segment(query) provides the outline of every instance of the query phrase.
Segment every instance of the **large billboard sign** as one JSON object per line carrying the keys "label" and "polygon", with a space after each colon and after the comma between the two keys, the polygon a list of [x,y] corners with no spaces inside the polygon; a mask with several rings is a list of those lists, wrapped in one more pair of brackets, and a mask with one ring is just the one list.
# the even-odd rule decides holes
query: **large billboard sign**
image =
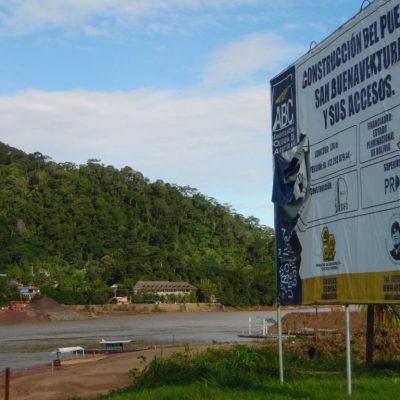
{"label": "large billboard sign", "polygon": [[400,303],[400,0],[375,0],[375,1],[271,81],[272,135],[272,149],[274,160],[274,176],[273,199],[275,206],[275,224],[277,243],[277,267],[278,297],[281,304]]}

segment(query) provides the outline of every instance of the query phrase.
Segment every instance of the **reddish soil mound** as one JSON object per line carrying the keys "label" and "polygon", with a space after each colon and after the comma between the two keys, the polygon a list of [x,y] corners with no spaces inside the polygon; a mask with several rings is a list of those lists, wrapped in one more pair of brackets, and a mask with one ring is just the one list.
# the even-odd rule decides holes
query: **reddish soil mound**
{"label": "reddish soil mound", "polygon": [[64,311],[65,307],[59,304],[59,303],[52,299],[48,298],[42,298],[40,299],[34,300],[30,303],[29,308],[35,311]]}
{"label": "reddish soil mound", "polygon": [[[343,333],[345,329],[345,316],[344,312],[296,312],[285,315],[282,320],[282,328],[285,333],[304,333],[311,332],[314,330],[334,330],[339,333]],[[366,324],[366,315],[359,312],[351,312],[350,325],[352,332],[364,331]]]}
{"label": "reddish soil mound", "polygon": [[83,319],[83,317],[78,313],[70,309],[66,306],[61,305],[52,299],[46,298],[34,300],[22,311],[14,311],[8,310],[4,311],[0,311],[0,325],[20,323],[30,323],[45,322],[59,320],[63,321]]}

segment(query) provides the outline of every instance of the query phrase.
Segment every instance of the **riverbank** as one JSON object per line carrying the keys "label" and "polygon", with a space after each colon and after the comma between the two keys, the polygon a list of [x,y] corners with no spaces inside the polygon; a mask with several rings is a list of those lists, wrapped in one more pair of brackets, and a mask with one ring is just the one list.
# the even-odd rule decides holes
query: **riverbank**
{"label": "riverbank", "polygon": [[218,303],[146,303],[142,304],[138,303],[132,303],[130,304],[112,304],[90,305],[76,305],[70,306],[71,309],[89,318],[93,318],[105,316],[133,315],[142,314],[162,313],[197,312],[216,312],[233,310],[232,308],[228,308]]}
{"label": "riverbank", "polygon": [[[240,339],[237,335],[242,327],[246,327],[249,316],[255,318],[260,314],[256,312],[184,313],[164,313],[77,321],[56,323],[9,326],[0,331],[4,344],[1,355],[4,367],[11,367],[13,399],[64,399],[76,397],[89,398],[116,388],[130,385],[129,370],[133,368],[143,369],[154,357],[168,357],[171,353],[183,349],[176,343],[187,343],[195,349],[209,347],[229,346]],[[336,313],[322,312],[317,314],[313,312],[289,313],[283,317],[283,328],[286,333],[304,332],[313,332],[317,335],[306,336],[300,341],[292,339],[285,343],[285,352],[291,348],[292,353],[306,357],[310,354],[336,354],[342,351],[344,344],[344,313]],[[56,347],[77,345],[90,348],[102,337],[120,339],[135,338],[139,340],[147,339],[147,344],[155,344],[157,348],[141,352],[109,355],[105,359],[71,366],[64,366],[51,372],[51,359],[48,352]],[[396,347],[399,342],[399,333],[391,332],[376,337],[377,354],[382,360],[400,353]],[[365,346],[365,315],[352,313],[352,332],[357,350],[353,356],[359,358]],[[39,354],[32,348],[18,349],[28,345],[42,351],[46,351],[45,357],[38,364],[47,363],[45,367],[35,368],[19,371],[14,361],[20,350],[32,360],[39,361]],[[276,347],[275,340],[263,341],[258,342]],[[63,397],[57,392],[61,388],[62,394],[67,392],[69,397]],[[272,311],[262,316],[272,316]],[[0,376],[0,386],[5,381]],[[194,343],[201,343],[201,347],[197,347]],[[271,325],[270,333],[275,329]],[[88,344],[89,339],[93,344]]]}
{"label": "riverbank", "polygon": [[[152,379],[142,378],[143,393],[135,392],[137,398],[150,400],[160,398],[187,399],[191,392],[195,398],[207,398],[230,399],[229,393],[236,399],[259,399],[271,392],[271,398],[281,398],[284,393],[288,399],[304,397],[318,399],[346,398],[345,385],[344,351],[345,335],[341,331],[335,334],[321,333],[285,341],[285,376],[291,383],[284,389],[278,382],[277,347],[276,340],[261,341],[239,345],[229,343],[198,346],[162,346],[138,352],[107,355],[93,362],[91,357],[74,365],[63,365],[52,370],[51,364],[19,372],[11,371],[11,400],[65,400],[75,398],[89,399],[130,385],[133,381],[128,371],[135,369],[135,376],[147,366],[156,356],[158,360],[167,360],[172,353],[183,352],[182,356],[171,359],[166,363],[157,363],[147,375]],[[360,323],[357,331],[353,333],[352,341],[355,384],[359,393],[356,399],[397,398],[393,394],[394,388],[388,392],[387,383],[393,383],[398,391],[397,373],[400,360],[399,337],[397,330],[383,330],[375,334],[376,348],[376,369],[370,370],[366,369],[364,356],[365,342],[365,331]],[[106,397],[118,400],[131,399],[131,393],[128,389],[115,396]],[[302,316],[307,324],[311,323],[312,316],[307,313]],[[375,383],[366,391],[365,384],[371,377]],[[4,391],[4,378],[0,377],[0,394]],[[195,358],[196,354],[210,348],[201,358]],[[287,327],[293,321],[292,317],[286,319]],[[202,393],[201,397],[194,396],[198,390]],[[293,386],[298,386],[298,390],[293,393]],[[260,383],[264,393],[260,396]],[[352,320],[357,321],[354,314]]]}
{"label": "riverbank", "polygon": [[91,319],[107,317],[166,313],[196,313],[211,312],[232,311],[235,309],[227,308],[218,303],[183,303],[169,304],[165,303],[153,304],[125,304],[79,305],[61,305],[51,299],[44,298],[39,300],[34,301],[21,311],[4,310],[0,310],[0,326],[5,325],[25,323],[37,323],[57,321],[74,321],[86,319]]}
{"label": "riverbank", "polygon": [[[6,309],[0,310],[0,326],[5,325],[18,324],[51,322],[58,321],[73,321],[111,317],[171,313],[197,313],[220,312],[276,312],[276,306],[257,306],[242,308],[227,307],[219,303],[156,303],[108,304],[86,305],[62,305],[51,299],[47,298],[43,298],[32,302],[20,311],[13,311]],[[283,307],[282,311],[292,311],[311,308],[310,307]],[[323,307],[335,311],[341,307]]]}
{"label": "riverbank", "polygon": [[[135,368],[142,370],[156,357],[169,357],[173,352],[182,351],[182,346],[171,346],[169,347],[162,347],[131,353],[124,353],[109,355],[93,362],[82,363],[73,365],[64,365],[52,369],[51,364],[34,368],[21,372],[15,372],[11,374],[10,398],[14,400],[65,400],[78,397],[91,398],[107,393],[113,389],[128,386],[132,381],[129,375],[129,370]],[[0,379],[0,393],[4,394],[4,379]],[[91,362],[91,355],[86,359]]]}

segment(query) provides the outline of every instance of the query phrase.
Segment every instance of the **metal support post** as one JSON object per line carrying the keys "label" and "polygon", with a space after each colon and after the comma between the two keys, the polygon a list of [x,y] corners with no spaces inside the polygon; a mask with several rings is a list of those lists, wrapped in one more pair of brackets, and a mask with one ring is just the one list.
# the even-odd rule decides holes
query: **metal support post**
{"label": "metal support post", "polygon": [[347,375],[347,383],[348,395],[351,396],[352,394],[352,385],[351,364],[351,347],[350,320],[350,316],[349,305],[345,306],[346,329],[346,353]]}
{"label": "metal support post", "polygon": [[284,383],[283,366],[283,355],[282,334],[282,329],[281,312],[281,308],[279,304],[277,312],[278,328],[278,344],[279,364],[279,371],[280,383],[282,384]]}

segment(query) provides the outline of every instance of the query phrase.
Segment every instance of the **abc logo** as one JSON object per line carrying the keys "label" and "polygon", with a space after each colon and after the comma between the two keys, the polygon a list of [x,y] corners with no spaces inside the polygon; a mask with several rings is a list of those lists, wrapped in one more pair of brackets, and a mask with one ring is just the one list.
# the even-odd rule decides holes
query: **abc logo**
{"label": "abc logo", "polygon": [[273,125],[273,131],[277,131],[282,129],[294,123],[294,106],[293,101],[290,97],[287,101],[282,103],[275,106],[275,117]]}

